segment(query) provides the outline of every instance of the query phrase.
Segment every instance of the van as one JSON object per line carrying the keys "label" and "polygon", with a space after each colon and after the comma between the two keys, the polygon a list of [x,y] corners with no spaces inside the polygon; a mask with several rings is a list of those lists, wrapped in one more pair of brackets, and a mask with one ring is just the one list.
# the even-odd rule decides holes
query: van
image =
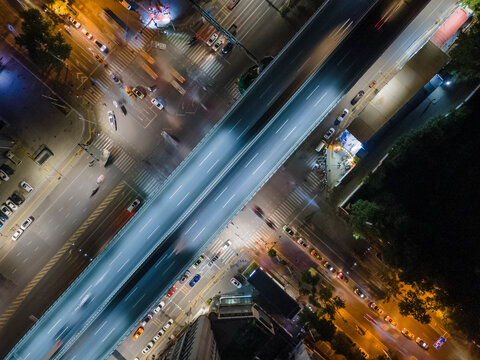
{"label": "van", "polygon": [[317,151],[315,152],[321,152],[324,148],[326,145],[326,143],[323,139],[317,146],[315,150]]}
{"label": "van", "polygon": [[132,8],[132,6],[127,1],[123,0],[120,1],[120,2],[122,6],[124,6],[126,9],[131,10]]}
{"label": "van", "polygon": [[37,153],[37,154],[34,159],[37,164],[42,165],[51,157],[55,155],[53,153],[46,145],[42,145]]}

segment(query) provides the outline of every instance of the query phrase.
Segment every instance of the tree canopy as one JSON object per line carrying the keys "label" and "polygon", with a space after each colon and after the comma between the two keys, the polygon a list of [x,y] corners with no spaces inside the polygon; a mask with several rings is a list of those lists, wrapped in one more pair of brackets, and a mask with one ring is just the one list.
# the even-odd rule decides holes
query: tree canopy
{"label": "tree canopy", "polygon": [[[463,329],[472,340],[480,341],[480,270],[478,258],[480,243],[477,238],[479,213],[476,201],[480,196],[478,184],[480,173],[477,161],[477,137],[480,133],[480,123],[478,119],[480,108],[480,95],[478,91],[464,106],[448,115],[433,119],[425,127],[402,138],[393,147],[388,157],[360,190],[358,197],[374,205],[368,207],[379,209],[373,225],[385,242],[384,257],[389,264],[400,270],[400,279],[434,295],[434,299],[429,304],[423,303],[415,296],[406,296],[403,303],[403,313],[411,315],[423,322],[428,322],[428,317],[423,309],[448,307],[448,313],[458,328]],[[370,211],[353,212],[354,222],[362,222]],[[359,208],[366,207],[360,203]]]}
{"label": "tree canopy", "polygon": [[59,32],[55,32],[53,22],[43,18],[41,13],[35,9],[30,9],[19,14],[22,19],[22,34],[18,35],[15,39],[18,44],[26,48],[32,61],[44,69],[48,69],[52,67],[58,70],[63,66],[63,61],[69,58],[72,49],[70,45],[66,43],[63,37]]}

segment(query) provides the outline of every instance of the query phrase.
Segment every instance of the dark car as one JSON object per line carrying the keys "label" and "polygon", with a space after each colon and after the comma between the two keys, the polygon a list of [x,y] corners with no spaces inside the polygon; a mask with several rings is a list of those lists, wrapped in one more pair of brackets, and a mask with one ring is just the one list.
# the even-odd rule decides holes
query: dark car
{"label": "dark car", "polygon": [[225,46],[224,48],[223,46],[222,52],[225,56],[226,55],[231,52],[232,49],[233,51],[233,44],[232,42],[228,42]]}
{"label": "dark car", "polygon": [[10,176],[13,175],[15,171],[9,166],[5,164],[2,164],[0,167],[1,171],[2,169],[6,174]]}
{"label": "dark car", "polygon": [[295,235],[294,234],[293,230],[286,225],[283,228],[284,231],[291,236]]}
{"label": "dark car", "polygon": [[268,226],[273,229],[275,228],[275,226],[274,222],[270,219],[266,219],[265,222],[267,225]]}
{"label": "dark car", "polygon": [[8,217],[4,214],[1,212],[0,213],[0,219],[2,222],[6,222],[8,219]]}
{"label": "dark car", "polygon": [[255,214],[260,217],[263,217],[263,210],[257,206],[253,206],[252,209]]}
{"label": "dark car", "polygon": [[327,268],[330,272],[335,273],[336,271],[336,269],[331,265],[327,262],[326,262],[323,264],[325,268]]}
{"label": "dark car", "polygon": [[10,198],[16,205],[21,205],[24,201],[24,199],[17,194],[15,193],[13,193]]}
{"label": "dark car", "polygon": [[196,268],[202,263],[205,258],[204,255],[200,255],[198,259],[197,259],[193,265],[194,268]]}
{"label": "dark car", "polygon": [[121,105],[120,108],[123,114],[126,115],[127,115],[127,111],[124,105]]}
{"label": "dark car", "polygon": [[187,270],[182,276],[179,281],[182,284],[187,280],[190,275],[191,274],[189,270]]}
{"label": "dark car", "polygon": [[209,267],[211,267],[215,261],[219,258],[219,255],[218,254],[216,255],[210,259],[209,263],[208,264]]}
{"label": "dark car", "polygon": [[191,288],[192,287],[200,280],[200,274],[196,274],[192,280],[191,280],[189,284]]}
{"label": "dark car", "polygon": [[366,93],[362,90],[360,91],[359,91],[355,97],[351,100],[351,105],[355,105],[364,95]]}

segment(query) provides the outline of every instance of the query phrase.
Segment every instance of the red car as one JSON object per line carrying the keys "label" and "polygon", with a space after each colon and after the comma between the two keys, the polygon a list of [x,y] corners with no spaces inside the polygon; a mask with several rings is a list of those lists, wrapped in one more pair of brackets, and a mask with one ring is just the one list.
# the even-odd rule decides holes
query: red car
{"label": "red car", "polygon": [[342,280],[346,282],[348,282],[348,278],[345,276],[343,272],[339,272],[341,273],[338,273],[337,277]]}
{"label": "red car", "polygon": [[171,297],[173,294],[177,289],[177,288],[178,287],[174,286],[167,292],[166,296],[169,297]]}

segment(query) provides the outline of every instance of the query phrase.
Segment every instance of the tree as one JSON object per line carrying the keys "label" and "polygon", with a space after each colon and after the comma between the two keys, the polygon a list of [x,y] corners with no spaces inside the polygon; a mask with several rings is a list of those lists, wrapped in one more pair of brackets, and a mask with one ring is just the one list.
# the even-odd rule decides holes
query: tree
{"label": "tree", "polygon": [[425,301],[418,297],[416,292],[409,290],[404,298],[400,301],[399,306],[400,314],[404,316],[411,316],[421,323],[426,324],[430,323],[431,319],[430,315],[427,314],[427,309]]}
{"label": "tree", "polygon": [[299,315],[299,321],[300,325],[306,327],[312,331],[317,335],[315,340],[331,341],[336,331],[335,325],[331,321],[326,319],[320,318],[313,312],[308,309],[309,308],[304,307]]}
{"label": "tree", "polygon": [[307,270],[301,273],[301,281],[307,284],[310,284],[314,286],[317,285],[320,279],[318,275],[317,274],[313,275],[312,272],[313,271]]}
{"label": "tree", "polygon": [[275,249],[271,248],[268,251],[268,256],[272,258],[276,257],[277,255],[277,253]]}
{"label": "tree", "polygon": [[351,207],[350,218],[350,222],[355,231],[357,231],[363,235],[367,235],[372,232],[372,228],[370,224],[376,224],[381,212],[381,207],[377,203],[366,200],[362,200],[360,199],[354,203]]}
{"label": "tree", "polygon": [[322,286],[319,291],[319,297],[323,302],[327,302],[331,299],[333,294],[332,289],[330,286]]}
{"label": "tree", "polygon": [[15,38],[17,44],[26,48],[31,59],[42,68],[47,70],[53,67],[57,70],[61,69],[65,60],[70,56],[71,50],[71,46],[66,43],[62,35],[58,32],[54,33],[53,24],[49,19],[44,20],[40,12],[35,9],[30,9],[21,13],[20,16],[23,20],[22,25],[22,33]]}

